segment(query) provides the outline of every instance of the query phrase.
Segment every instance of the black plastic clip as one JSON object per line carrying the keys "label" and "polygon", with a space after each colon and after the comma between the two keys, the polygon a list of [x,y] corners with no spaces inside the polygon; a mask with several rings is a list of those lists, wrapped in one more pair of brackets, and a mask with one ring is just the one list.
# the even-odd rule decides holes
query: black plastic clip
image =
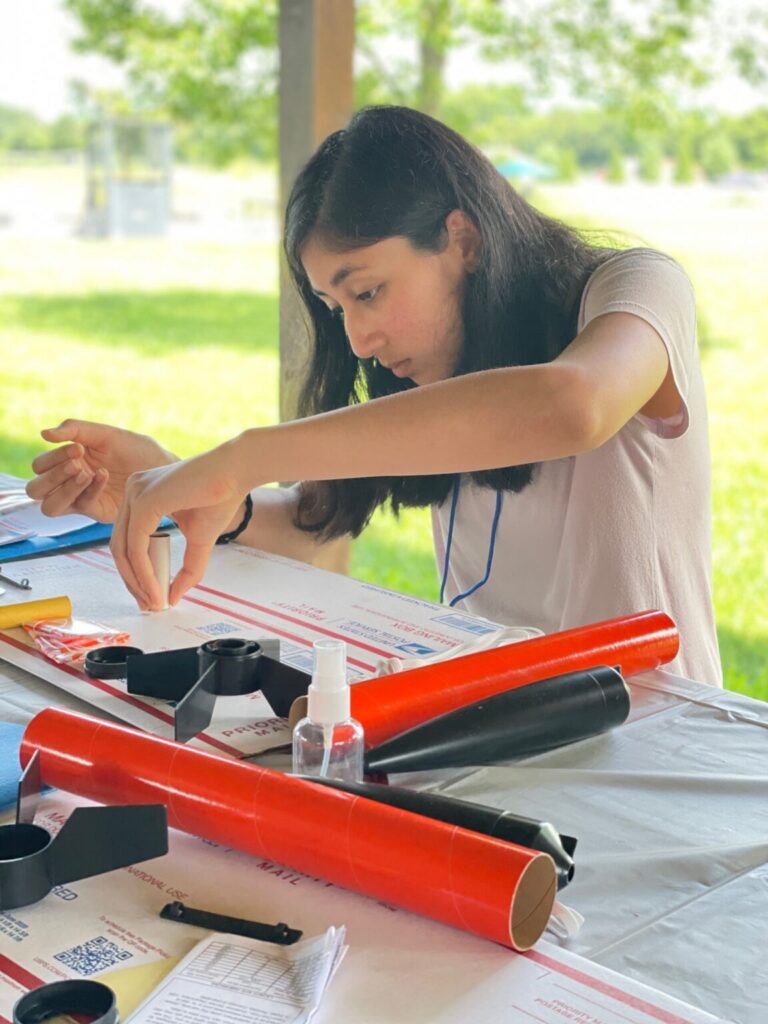
{"label": "black plastic clip", "polygon": [[165,919],[193,925],[215,931],[244,936],[282,945],[290,945],[295,943],[302,937],[303,931],[289,928],[284,922],[273,925],[245,920],[188,907],[179,900],[165,905],[160,912],[160,916]]}
{"label": "black plastic clip", "polygon": [[164,804],[76,808],[56,836],[33,824],[40,791],[39,752],[35,751],[19,783],[15,824],[0,826],[0,910],[13,909],[35,903],[42,899],[56,886],[83,879],[164,855],[168,849],[167,813]]}
{"label": "black plastic clip", "polygon": [[294,699],[307,694],[311,675],[279,662],[280,641],[268,639],[254,640],[229,638],[206,642],[199,647],[128,656],[125,660],[125,673],[128,693],[178,702],[174,718],[175,740],[185,743],[210,725],[217,696],[244,696],[260,689],[276,716],[287,718]]}

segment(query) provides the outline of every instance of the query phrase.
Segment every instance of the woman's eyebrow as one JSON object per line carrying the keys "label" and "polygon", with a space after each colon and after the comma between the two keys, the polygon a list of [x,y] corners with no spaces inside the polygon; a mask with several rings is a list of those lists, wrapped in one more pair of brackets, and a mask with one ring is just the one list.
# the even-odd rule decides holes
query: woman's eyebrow
{"label": "woman's eyebrow", "polygon": [[[342,283],[347,277],[356,272],[368,269],[366,265],[361,265],[353,266],[345,265],[338,269],[334,274],[331,280],[331,285],[335,287]],[[313,289],[314,294],[320,297],[327,297],[326,293],[317,289]]]}

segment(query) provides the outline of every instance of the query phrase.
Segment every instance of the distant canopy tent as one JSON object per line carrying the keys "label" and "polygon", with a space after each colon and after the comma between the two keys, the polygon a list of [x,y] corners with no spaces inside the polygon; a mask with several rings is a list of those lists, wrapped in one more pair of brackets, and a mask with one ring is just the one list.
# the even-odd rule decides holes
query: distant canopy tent
{"label": "distant canopy tent", "polygon": [[522,154],[519,154],[494,163],[497,169],[507,179],[518,179],[530,181],[535,180],[545,180],[553,178],[555,174],[554,168]]}

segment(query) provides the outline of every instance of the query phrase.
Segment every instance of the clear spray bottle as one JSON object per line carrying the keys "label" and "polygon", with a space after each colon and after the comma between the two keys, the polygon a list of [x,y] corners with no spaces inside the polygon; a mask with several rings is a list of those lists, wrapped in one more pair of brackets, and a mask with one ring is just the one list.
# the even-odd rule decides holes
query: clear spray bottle
{"label": "clear spray bottle", "polygon": [[350,717],[350,692],[346,669],[346,643],[335,640],[314,641],[314,665],[311,684],[308,689],[308,716],[298,722],[293,731],[293,773],[353,782],[360,782],[363,776],[364,735],[362,725]]}

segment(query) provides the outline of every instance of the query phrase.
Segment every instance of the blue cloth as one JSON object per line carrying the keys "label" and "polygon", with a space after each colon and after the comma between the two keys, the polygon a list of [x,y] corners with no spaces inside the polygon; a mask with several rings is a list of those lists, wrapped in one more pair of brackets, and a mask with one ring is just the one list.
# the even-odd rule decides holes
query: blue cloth
{"label": "blue cloth", "polygon": [[25,726],[13,723],[0,722],[0,810],[15,803],[21,771],[19,759],[19,751],[21,740]]}

